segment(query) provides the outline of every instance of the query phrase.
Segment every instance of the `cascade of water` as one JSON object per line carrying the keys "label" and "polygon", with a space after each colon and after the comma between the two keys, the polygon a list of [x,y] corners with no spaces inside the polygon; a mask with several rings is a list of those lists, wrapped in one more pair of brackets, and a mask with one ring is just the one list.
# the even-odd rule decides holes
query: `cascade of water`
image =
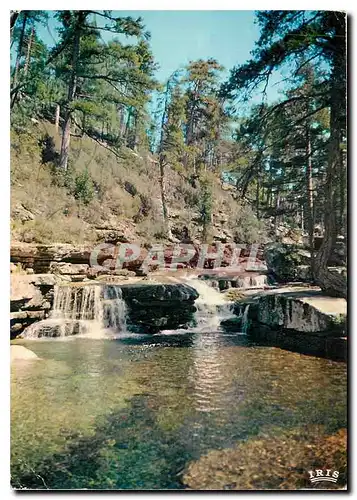
{"label": "cascade of water", "polygon": [[91,337],[105,337],[109,329],[116,331],[125,331],[126,323],[126,307],[122,295],[120,287],[112,285],[95,285],[73,286],[68,285],[64,286],[55,286],[54,291],[54,299],[53,308],[48,319],[35,323],[24,330],[23,335],[26,338],[36,338],[45,336],[50,337],[64,337],[76,334],[84,334]]}
{"label": "cascade of water", "polygon": [[216,330],[220,327],[220,323],[224,320],[234,316],[232,311],[234,303],[231,301],[227,301],[222,294],[215,289],[206,284],[204,281],[196,279],[189,279],[188,281],[189,285],[196,289],[199,294],[199,298],[195,302],[196,309],[195,318],[197,326],[195,327],[200,331],[212,331]]}
{"label": "cascade of water", "polygon": [[249,313],[249,309],[250,305],[248,304],[246,305],[245,306],[244,311],[242,315],[242,320],[241,327],[242,333],[247,334],[247,333],[249,326],[249,319],[248,315]]}
{"label": "cascade of water", "polygon": [[125,302],[122,297],[122,291],[119,286],[111,285],[112,286],[107,286],[104,290],[103,311],[104,315],[103,319],[105,328],[111,328],[122,332],[126,330],[126,322],[127,310]]}

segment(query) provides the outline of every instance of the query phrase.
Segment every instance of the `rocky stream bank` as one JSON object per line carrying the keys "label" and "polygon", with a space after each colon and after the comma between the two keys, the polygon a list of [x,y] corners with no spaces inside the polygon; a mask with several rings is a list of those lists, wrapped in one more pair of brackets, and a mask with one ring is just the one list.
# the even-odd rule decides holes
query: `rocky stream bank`
{"label": "rocky stream bank", "polygon": [[[267,343],[292,350],[340,359],[347,359],[347,343],[346,322],[347,308],[345,299],[324,296],[319,289],[310,283],[306,251],[275,243],[259,253],[253,269],[248,267],[249,256],[243,252],[239,269],[228,268],[224,258],[221,267],[212,270],[209,261],[206,269],[199,270],[189,266],[180,272],[169,272],[152,269],[147,273],[142,273],[139,261],[129,262],[127,268],[116,270],[109,267],[90,267],[90,248],[67,245],[33,245],[20,243],[11,246],[11,273],[10,330],[12,339],[25,334],[31,325],[38,325],[36,336],[54,336],[84,333],[81,325],[84,321],[100,319],[105,327],[126,328],[133,332],[154,333],[167,329],[189,328],[193,324],[199,293],[188,278],[195,278],[220,293],[221,299],[225,298],[231,303],[235,317],[222,322],[222,327],[231,331],[244,331],[258,342]],[[59,311],[72,326],[64,329],[47,322],[62,299]],[[101,263],[112,258],[104,249],[97,260]],[[344,272],[345,266],[337,266],[336,272]],[[55,297],[60,291],[61,299]]]}

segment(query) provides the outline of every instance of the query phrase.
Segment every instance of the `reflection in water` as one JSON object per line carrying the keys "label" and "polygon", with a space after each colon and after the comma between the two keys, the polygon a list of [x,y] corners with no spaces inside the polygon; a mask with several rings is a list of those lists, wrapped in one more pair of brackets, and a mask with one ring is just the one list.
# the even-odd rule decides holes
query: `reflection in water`
{"label": "reflection in water", "polygon": [[224,412],[229,406],[229,401],[232,397],[231,390],[231,381],[222,364],[222,356],[220,356],[220,342],[221,333],[214,335],[197,335],[193,344],[193,370],[189,371],[194,387],[194,398],[196,410],[202,412],[216,412],[218,416],[222,418]]}
{"label": "reflection in water", "polygon": [[45,487],[43,481],[51,488],[107,488],[112,489],[183,488],[180,478],[187,464],[212,450],[231,448],[244,440],[249,441],[258,435],[275,432],[278,437],[284,430],[312,429],[317,439],[346,427],[346,368],[344,364],[285,351],[275,348],[250,345],[248,337],[217,333],[203,334],[192,332],[179,335],[134,336],[116,340],[73,339],[66,341],[21,341],[43,359],[39,363],[17,362],[12,369],[12,450],[12,474],[14,487]]}

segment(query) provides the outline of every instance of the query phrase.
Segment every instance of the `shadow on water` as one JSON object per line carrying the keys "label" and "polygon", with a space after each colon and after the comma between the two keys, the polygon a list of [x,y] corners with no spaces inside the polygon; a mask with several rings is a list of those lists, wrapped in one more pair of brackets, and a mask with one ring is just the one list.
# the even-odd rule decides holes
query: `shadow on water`
{"label": "shadow on water", "polygon": [[[192,331],[180,334],[170,333],[151,336],[128,336],[115,340],[90,341],[79,339],[69,342],[32,342],[32,347],[43,360],[35,365],[18,367],[14,374],[12,398],[12,485],[16,488],[43,489],[69,489],[150,490],[183,489],[183,476],[189,464],[213,450],[228,450],[243,442],[272,433],[278,438],[287,431],[292,430],[298,434],[309,427],[317,439],[346,427],[346,372],[342,364],[254,344],[247,336],[220,332],[199,334]],[[272,446],[270,466],[274,470],[274,461],[279,459],[279,451]],[[263,454],[252,461],[256,468],[262,467],[265,459]],[[215,460],[218,470],[221,464]]]}
{"label": "shadow on water", "polygon": [[64,451],[45,458],[36,470],[27,470],[16,465],[12,466],[12,486],[16,488],[45,489],[135,489],[178,489],[182,487],[179,476],[190,457],[189,453],[181,444],[173,434],[163,433],[157,423],[154,412],[150,407],[150,403],[144,396],[134,396],[131,400],[130,409],[116,411],[108,416],[105,423],[96,427],[93,435],[84,437],[74,434],[68,435],[70,443]]}

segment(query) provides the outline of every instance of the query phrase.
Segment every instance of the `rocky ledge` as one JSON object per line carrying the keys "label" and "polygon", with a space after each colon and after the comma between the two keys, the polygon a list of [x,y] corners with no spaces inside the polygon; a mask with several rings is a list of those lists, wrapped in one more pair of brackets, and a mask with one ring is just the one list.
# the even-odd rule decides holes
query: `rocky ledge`
{"label": "rocky ledge", "polygon": [[265,341],[281,347],[308,353],[343,359],[347,358],[347,335],[346,330],[347,304],[346,299],[324,296],[318,287],[283,287],[278,289],[261,292],[247,296],[235,306],[237,315],[243,318],[243,312],[246,311],[246,318],[249,322],[248,333],[259,341]]}
{"label": "rocky ledge", "polygon": [[[11,279],[11,310],[10,323],[11,339],[19,336],[25,328],[34,323],[38,326],[38,336],[49,336],[74,335],[83,332],[79,320],[83,319],[81,305],[85,306],[90,309],[85,313],[85,319],[92,320],[96,319],[95,315],[98,307],[102,308],[105,318],[112,304],[115,315],[115,300],[122,297],[126,307],[126,320],[128,328],[133,332],[154,333],[163,329],[173,329],[187,327],[193,320],[192,314],[195,310],[194,301],[198,298],[198,294],[194,288],[182,283],[160,284],[143,279],[140,283],[124,283],[118,278],[108,275],[107,280],[99,279],[92,281],[72,284],[60,277],[53,275],[28,275],[12,274]],[[54,293],[67,293],[66,303],[72,309],[70,315],[71,321],[66,321],[65,317],[59,322],[49,318],[49,313],[52,307],[54,299]],[[99,300],[95,304],[82,298],[84,291],[93,290],[100,287],[99,297],[95,292],[90,300]],[[57,292],[54,290],[57,284]]]}

